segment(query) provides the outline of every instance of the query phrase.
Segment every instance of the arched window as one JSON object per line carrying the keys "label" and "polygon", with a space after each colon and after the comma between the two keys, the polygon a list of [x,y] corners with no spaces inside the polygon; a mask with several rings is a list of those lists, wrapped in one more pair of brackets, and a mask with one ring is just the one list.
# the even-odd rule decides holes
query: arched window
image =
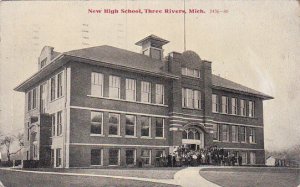
{"label": "arched window", "polygon": [[200,140],[201,136],[201,132],[200,132],[197,130],[192,128],[190,129],[184,130],[182,133],[182,139],[198,140]]}

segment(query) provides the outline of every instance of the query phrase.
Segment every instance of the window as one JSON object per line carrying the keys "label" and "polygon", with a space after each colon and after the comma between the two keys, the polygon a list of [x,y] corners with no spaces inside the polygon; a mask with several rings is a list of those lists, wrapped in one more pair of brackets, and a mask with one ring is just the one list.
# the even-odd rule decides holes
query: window
{"label": "window", "polygon": [[56,117],[55,119],[55,114],[53,114],[51,115],[52,123],[52,137],[56,135],[56,119],[55,121]]}
{"label": "window", "polygon": [[28,111],[36,108],[37,106],[37,91],[35,87],[34,89],[33,89],[29,91],[28,90],[27,97],[27,101],[28,107],[27,105]]}
{"label": "window", "polygon": [[232,128],[232,132],[231,130],[232,136],[232,142],[238,142],[238,126],[234,126],[236,125],[232,126],[231,125]]}
{"label": "window", "polygon": [[102,156],[101,151],[102,153],[101,149],[91,149],[91,165],[102,165]]}
{"label": "window", "polygon": [[247,152],[241,152],[242,162],[242,164],[247,164],[248,163],[247,160]]}
{"label": "window", "polygon": [[223,124],[222,127],[222,141],[229,141],[229,125],[227,125]]}
{"label": "window", "polygon": [[229,98],[225,96],[222,96],[222,113],[228,114],[229,106]]}
{"label": "window", "polygon": [[212,97],[212,112],[218,113],[220,108],[219,105],[220,105],[219,102],[219,96],[215,94],[213,94]]}
{"label": "window", "polygon": [[162,162],[163,160],[162,159],[165,155],[165,151],[163,150],[156,150],[155,158],[155,162],[156,166],[162,166]]}
{"label": "window", "polygon": [[126,79],[126,100],[132,101],[136,101],[136,80],[132,79]]}
{"label": "window", "polygon": [[255,152],[250,152],[250,164],[253,164],[251,165],[256,164],[256,156]]}
{"label": "window", "polygon": [[32,109],[35,109],[37,105],[37,90],[35,87],[32,92]]}
{"label": "window", "polygon": [[253,101],[249,101],[249,109],[248,114],[249,112],[249,117],[254,117],[254,102]]}
{"label": "window", "polygon": [[131,150],[125,150],[126,161],[126,165],[135,165],[135,161],[136,163],[135,159],[136,151],[133,149],[129,149]]}
{"label": "window", "polygon": [[111,98],[115,98],[119,99],[120,97],[120,77],[114,76],[110,75],[112,76],[109,76],[109,97]]}
{"label": "window", "polygon": [[142,116],[140,117],[141,125],[141,136],[144,137],[151,137],[150,131],[151,133],[150,128],[151,122],[150,117]]}
{"label": "window", "polygon": [[250,128],[249,141],[251,143],[256,143],[256,129],[254,128]]}
{"label": "window", "polygon": [[27,95],[28,99],[26,100],[28,101],[27,103],[28,107],[27,105],[28,108],[28,111],[32,109],[32,104],[31,106],[32,100],[32,93],[30,90]]}
{"label": "window", "polygon": [[201,109],[201,92],[197,90],[194,90],[194,108],[199,109]]}
{"label": "window", "polygon": [[187,68],[186,67],[182,67],[181,70],[182,75],[187,75]]}
{"label": "window", "polygon": [[164,104],[164,86],[161,84],[156,84],[156,103],[159,104]]}
{"label": "window", "polygon": [[109,165],[119,165],[119,158],[120,150],[118,149],[109,149]]}
{"label": "window", "polygon": [[101,112],[96,112],[92,111],[91,114],[91,134],[102,134],[102,130],[103,126],[102,128],[103,120],[103,113]]}
{"label": "window", "polygon": [[59,111],[57,114],[57,134],[58,136],[62,134],[62,111]]}
{"label": "window", "polygon": [[125,131],[125,135],[128,136],[136,136],[136,132],[135,134],[136,130],[135,131],[136,127],[136,117],[133,115],[127,115],[125,116],[126,118]]}
{"label": "window", "polygon": [[62,73],[59,73],[57,76],[57,98],[61,97],[62,95]]}
{"label": "window", "polygon": [[31,123],[27,122],[27,139],[29,142],[30,134],[30,124]]}
{"label": "window", "polygon": [[148,82],[142,81],[141,84],[141,102],[151,103],[151,86],[150,82]]}
{"label": "window", "polygon": [[143,164],[146,165],[150,165],[151,163],[151,150],[145,149],[141,151],[141,159]]}
{"label": "window", "polygon": [[231,105],[232,103],[231,109],[232,109],[231,113],[235,115],[239,114],[238,113],[237,98],[231,98]]}
{"label": "window", "polygon": [[60,167],[62,163],[61,160],[61,148],[57,148],[59,149],[56,149],[56,167]]}
{"label": "window", "polygon": [[[51,158],[50,163],[51,161],[50,166],[53,167],[54,167],[54,158],[55,156],[54,149],[51,149]],[[28,152],[28,151],[27,150],[27,152]],[[28,158],[27,159],[28,161]]]}
{"label": "window", "polygon": [[200,70],[193,69],[185,67],[182,67],[181,70],[182,75],[193,77],[198,78],[200,78]]}
{"label": "window", "polygon": [[200,140],[201,136],[201,135],[198,130],[194,129],[187,129],[185,130],[184,130],[182,135],[182,139],[198,140]]}
{"label": "window", "polygon": [[242,126],[240,126],[240,136],[241,140],[239,141],[243,142],[246,142],[246,127]]}
{"label": "window", "polygon": [[119,129],[120,119],[120,115],[118,114],[113,113],[109,113],[109,135],[119,135]]}
{"label": "window", "polygon": [[156,129],[155,127],[156,131],[156,137],[162,137],[163,139],[164,135],[164,122],[163,118],[155,118],[155,125]]}
{"label": "window", "polygon": [[55,84],[56,85],[55,77],[52,77],[50,81],[50,99],[52,102],[55,98],[56,88]]}
{"label": "window", "polygon": [[197,90],[187,89],[188,88],[183,88],[182,91],[182,99],[183,99],[182,101],[183,107],[199,109],[201,109],[201,92]]}
{"label": "window", "polygon": [[162,55],[160,54],[162,53],[161,50],[152,48],[151,52],[151,56],[155,59],[161,60]]}
{"label": "window", "polygon": [[220,133],[219,126],[220,128],[219,124],[213,124],[213,139],[216,140],[220,140]]}
{"label": "window", "polygon": [[40,88],[40,109],[41,113],[45,113],[46,107],[46,98],[47,100],[46,96],[47,97],[46,93],[47,95],[46,88],[46,83],[45,83],[41,85]]}
{"label": "window", "polygon": [[43,68],[46,64],[46,62],[47,58],[46,58],[42,60],[41,63],[41,68]]}
{"label": "window", "polygon": [[245,100],[240,100],[240,115],[242,116],[246,116],[246,104]]}
{"label": "window", "polygon": [[103,95],[103,74],[94,72],[92,72],[91,75],[91,95],[96,96],[102,97]]}

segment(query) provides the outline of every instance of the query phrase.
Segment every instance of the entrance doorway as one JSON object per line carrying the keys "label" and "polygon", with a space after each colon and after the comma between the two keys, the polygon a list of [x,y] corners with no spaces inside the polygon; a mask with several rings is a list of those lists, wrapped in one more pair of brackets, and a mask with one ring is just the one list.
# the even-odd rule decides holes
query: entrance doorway
{"label": "entrance doorway", "polygon": [[204,133],[200,129],[194,128],[187,128],[189,129],[185,129],[182,133],[182,145],[186,148],[190,149],[191,150],[198,150],[202,148],[204,148]]}

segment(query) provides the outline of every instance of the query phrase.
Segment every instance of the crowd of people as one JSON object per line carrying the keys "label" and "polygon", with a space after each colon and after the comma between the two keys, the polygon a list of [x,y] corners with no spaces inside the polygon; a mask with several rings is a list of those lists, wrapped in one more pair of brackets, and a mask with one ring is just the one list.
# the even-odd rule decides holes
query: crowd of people
{"label": "crowd of people", "polygon": [[212,146],[212,147],[195,150],[193,150],[187,147],[181,146],[180,146],[167,156],[161,156],[158,161],[157,159],[158,166],[167,166],[171,167],[180,166],[188,166],[211,165],[216,165],[227,166],[242,165],[242,157],[235,152],[230,152],[227,150],[222,149],[224,148],[219,148],[216,146]]}

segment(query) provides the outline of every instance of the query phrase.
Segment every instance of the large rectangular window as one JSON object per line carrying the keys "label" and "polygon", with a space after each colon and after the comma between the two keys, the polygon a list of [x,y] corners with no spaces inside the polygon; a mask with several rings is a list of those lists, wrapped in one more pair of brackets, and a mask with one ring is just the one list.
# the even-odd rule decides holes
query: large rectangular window
{"label": "large rectangular window", "polygon": [[61,155],[61,148],[57,148],[59,149],[56,149],[56,167],[60,167],[62,163],[61,160],[62,162]]}
{"label": "large rectangular window", "polygon": [[252,143],[256,143],[256,129],[254,128],[250,128],[249,137],[249,142]]}
{"label": "large rectangular window", "polygon": [[215,94],[212,94],[212,112],[218,113],[220,111],[220,107],[219,96]]}
{"label": "large rectangular window", "polygon": [[231,98],[231,114],[237,115],[238,113],[238,111],[237,98]]}
{"label": "large rectangular window", "polygon": [[35,87],[32,91],[32,109],[35,109],[37,106],[37,90]]}
{"label": "large rectangular window", "polygon": [[225,96],[222,96],[222,113],[228,114],[229,108],[229,98]]}
{"label": "large rectangular window", "polygon": [[249,109],[248,114],[249,112],[249,117],[254,117],[254,110],[255,112],[254,107],[254,102],[253,101],[249,101]]}
{"label": "large rectangular window", "polygon": [[247,158],[247,152],[241,152],[242,162],[242,164],[247,164],[248,163]]}
{"label": "large rectangular window", "polygon": [[51,115],[52,123],[52,137],[56,135],[56,122],[55,118],[56,120],[55,114],[53,114]]}
{"label": "large rectangular window", "polygon": [[190,108],[201,109],[201,92],[197,90],[188,89],[186,88],[182,88],[182,107]]}
{"label": "large rectangular window", "polygon": [[222,141],[229,141],[229,125],[227,125],[223,124],[222,127]]}
{"label": "large rectangular window", "polygon": [[109,135],[119,135],[119,133],[120,127],[119,129],[120,123],[120,115],[118,114],[113,113],[109,113]]}
{"label": "large rectangular window", "polygon": [[47,95],[46,86],[47,84],[45,83],[41,85],[40,88],[40,109],[41,113],[45,113],[46,107],[46,103]]}
{"label": "large rectangular window", "polygon": [[240,139],[241,137],[240,141],[242,142],[246,142],[246,127],[242,126],[240,126]]}
{"label": "large rectangular window", "polygon": [[141,159],[143,164],[146,165],[150,165],[151,163],[151,150],[145,149],[141,151]]}
{"label": "large rectangular window", "polygon": [[136,116],[132,115],[126,115],[125,118],[126,118],[125,131],[125,135],[128,136],[136,136]]}
{"label": "large rectangular window", "polygon": [[164,85],[160,84],[156,84],[156,103],[159,104],[164,104]]}
{"label": "large rectangular window", "polygon": [[141,84],[141,102],[150,103],[151,103],[151,83],[149,82],[142,81]]}
{"label": "large rectangular window", "polygon": [[126,79],[126,100],[132,101],[136,101],[136,80],[132,79]]}
{"label": "large rectangular window", "polygon": [[91,95],[96,96],[102,97],[103,95],[103,74],[94,72],[92,72],[91,75]]}
{"label": "large rectangular window", "polygon": [[242,116],[246,116],[246,104],[245,100],[242,100],[241,98],[240,103],[240,115]]}
{"label": "large rectangular window", "polygon": [[62,134],[62,111],[58,111],[60,112],[57,112],[57,134],[58,136]]}
{"label": "large rectangular window", "polygon": [[55,77],[52,77],[50,80],[50,100],[53,101],[56,97],[55,98],[56,94],[56,82]]}
{"label": "large rectangular window", "polygon": [[27,103],[28,111],[32,109],[32,93],[30,90],[27,94]]}
{"label": "large rectangular window", "polygon": [[91,165],[102,165],[102,156],[101,151],[102,153],[101,149],[91,149]]}
{"label": "large rectangular window", "polygon": [[96,112],[92,111],[91,114],[91,134],[101,134],[103,133],[102,131],[103,127],[102,123],[103,125],[103,113],[101,112]]}
{"label": "large rectangular window", "polygon": [[220,125],[218,124],[213,124],[213,139],[219,141],[220,139],[220,128],[219,130]]}
{"label": "large rectangular window", "polygon": [[120,77],[116,76],[114,76],[110,75],[109,78],[109,97],[111,98],[115,98],[120,99]]}
{"label": "large rectangular window", "polygon": [[182,75],[188,76],[191,77],[200,78],[200,70],[188,68],[186,67],[182,67],[181,70]]}
{"label": "large rectangular window", "polygon": [[232,142],[238,142],[238,126],[232,125],[234,126],[230,126],[232,127],[231,131],[232,130],[231,132],[232,136]]}
{"label": "large rectangular window", "polygon": [[128,149],[130,150],[125,150],[126,161],[126,165],[135,165],[135,161],[136,163],[135,159],[136,155],[136,151],[133,149]]}
{"label": "large rectangular window", "polygon": [[57,98],[61,97],[62,95],[63,84],[62,79],[62,75],[64,74],[60,73],[57,75]]}
{"label": "large rectangular window", "polygon": [[144,137],[151,137],[150,129],[151,127],[151,121],[150,117],[145,116],[141,116],[140,118],[141,126],[141,136]]}
{"label": "large rectangular window", "polygon": [[164,122],[163,118],[155,118],[155,127],[156,137],[160,137],[163,138],[164,136]]}
{"label": "large rectangular window", "polygon": [[119,149],[109,149],[109,165],[119,165],[120,151]]}

